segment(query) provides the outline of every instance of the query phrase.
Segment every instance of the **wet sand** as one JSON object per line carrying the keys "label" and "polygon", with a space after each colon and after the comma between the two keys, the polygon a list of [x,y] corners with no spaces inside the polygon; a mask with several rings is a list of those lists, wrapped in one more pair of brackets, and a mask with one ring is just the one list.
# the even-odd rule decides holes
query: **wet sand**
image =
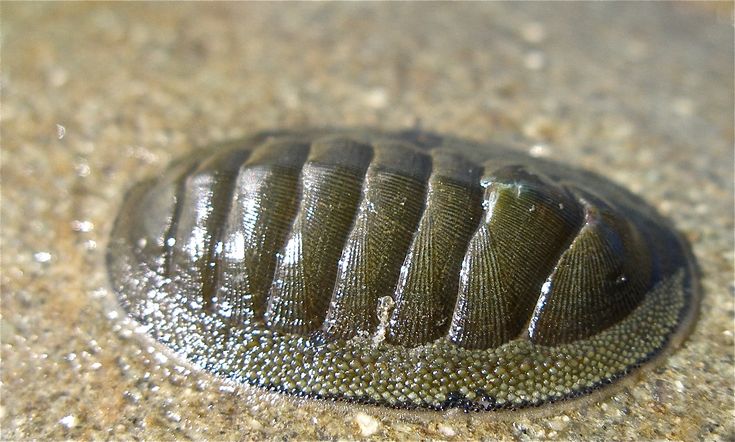
{"label": "wet sand", "polygon": [[[2,238],[2,380],[1,439],[324,439],[619,439],[734,439],[733,297],[733,30],[729,3],[411,4],[223,4],[3,3],[2,8],[1,136]],[[608,394],[535,413],[496,415],[384,412],[376,408],[326,405],[265,395],[207,376],[157,347],[118,310],[105,273],[104,254],[111,223],[125,191],[138,179],[151,175],[191,147],[271,128],[307,126],[373,126],[389,129],[419,127],[467,138],[510,144],[528,152],[595,171],[637,193],[668,217],[690,241],[702,272],[703,301],[696,328],[678,351]]]}

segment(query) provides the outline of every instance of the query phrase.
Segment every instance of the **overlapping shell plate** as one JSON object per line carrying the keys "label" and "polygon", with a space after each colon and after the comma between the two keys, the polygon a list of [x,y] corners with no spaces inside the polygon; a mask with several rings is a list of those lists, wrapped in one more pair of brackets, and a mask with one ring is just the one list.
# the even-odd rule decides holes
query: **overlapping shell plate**
{"label": "overlapping shell plate", "polygon": [[128,194],[116,222],[108,250],[109,273],[120,302],[133,318],[148,326],[150,335],[197,365],[232,380],[292,394],[409,408],[488,410],[539,405],[584,394],[617,379],[661,352],[681,333],[696,304],[692,265],[687,248],[654,212],[631,194],[597,176],[495,147],[415,132],[389,133],[354,131],[270,132],[195,153],[175,163],[158,178],[138,184]]}

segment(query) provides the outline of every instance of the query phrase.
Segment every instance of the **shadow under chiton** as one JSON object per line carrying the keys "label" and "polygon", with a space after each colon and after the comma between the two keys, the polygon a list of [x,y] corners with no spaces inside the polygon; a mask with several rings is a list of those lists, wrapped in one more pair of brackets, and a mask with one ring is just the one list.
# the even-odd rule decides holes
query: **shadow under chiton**
{"label": "shadow under chiton", "polygon": [[231,380],[291,394],[407,408],[486,410],[534,406],[583,395],[612,382],[661,353],[684,333],[697,305],[696,281],[689,249],[653,210],[631,194],[596,175],[499,148],[420,132],[332,131],[269,132],[195,153],[173,164],[160,177],[138,184],[128,193],[113,230],[108,252],[109,274],[123,308],[147,327],[151,336],[199,366]]}

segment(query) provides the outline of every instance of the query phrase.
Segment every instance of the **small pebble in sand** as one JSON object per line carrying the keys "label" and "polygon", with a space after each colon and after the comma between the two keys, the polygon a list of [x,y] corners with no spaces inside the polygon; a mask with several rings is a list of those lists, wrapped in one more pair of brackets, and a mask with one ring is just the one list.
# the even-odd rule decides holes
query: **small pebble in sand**
{"label": "small pebble in sand", "polygon": [[43,263],[49,262],[51,260],[52,256],[49,252],[38,252],[34,254],[34,258],[36,262]]}
{"label": "small pebble in sand", "polygon": [[68,416],[65,416],[59,420],[59,424],[60,424],[66,428],[70,429],[76,426],[76,420],[75,416],[71,415],[66,415]]}
{"label": "small pebble in sand", "polygon": [[374,434],[378,431],[379,426],[379,422],[373,417],[364,413],[360,412],[355,415],[355,421],[358,425],[360,429],[362,436],[366,437],[370,436]]}
{"label": "small pebble in sand", "polygon": [[456,435],[457,434],[454,428],[450,426],[443,424],[438,424],[438,429],[441,434],[446,437],[452,437]]}

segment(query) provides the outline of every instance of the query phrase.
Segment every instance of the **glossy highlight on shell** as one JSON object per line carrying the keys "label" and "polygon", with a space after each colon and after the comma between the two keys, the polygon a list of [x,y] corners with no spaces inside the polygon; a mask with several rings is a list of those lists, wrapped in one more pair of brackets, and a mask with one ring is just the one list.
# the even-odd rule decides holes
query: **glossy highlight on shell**
{"label": "glossy highlight on shell", "polygon": [[536,406],[583,395],[620,378],[661,353],[684,333],[696,307],[696,283],[688,247],[651,208],[623,189],[595,175],[500,148],[417,131],[391,133],[365,130],[266,131],[249,138],[201,150],[174,163],[159,177],[137,184],[127,195],[112,232],[108,253],[109,275],[122,307],[160,342],[202,368],[234,381],[295,395],[407,408],[489,410]]}

